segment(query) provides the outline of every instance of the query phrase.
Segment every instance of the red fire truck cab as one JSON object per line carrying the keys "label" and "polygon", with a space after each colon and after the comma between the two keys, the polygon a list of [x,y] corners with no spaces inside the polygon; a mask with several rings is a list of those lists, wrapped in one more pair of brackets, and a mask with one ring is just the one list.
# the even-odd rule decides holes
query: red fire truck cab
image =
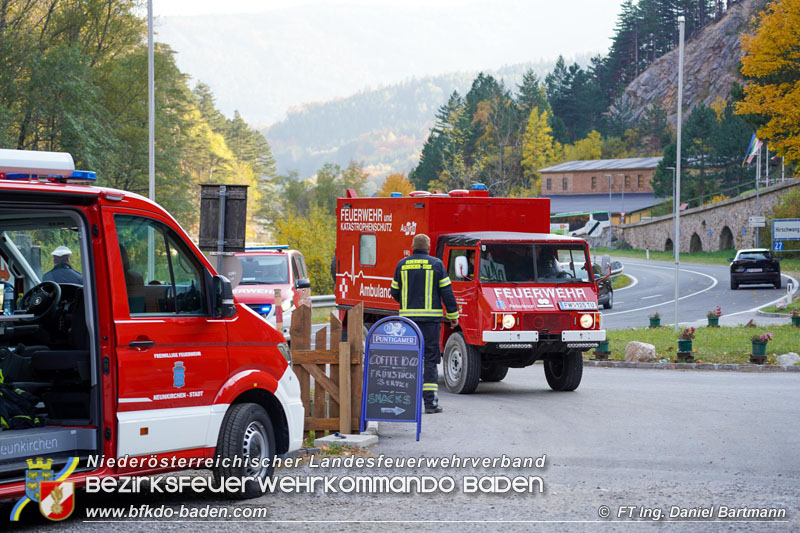
{"label": "red fire truck cab", "polygon": [[444,261],[459,308],[459,325],[453,330],[444,322],[440,344],[443,355],[443,377],[448,390],[457,393],[472,393],[480,381],[501,381],[510,367],[520,369],[542,359],[549,386],[555,390],[575,390],[582,378],[582,354],[606,339],[597,305],[598,279],[583,266],[592,264],[586,240],[549,234],[549,200],[540,198],[490,198],[484,189],[452,191],[448,194],[413,193],[410,197],[372,198],[341,197],[337,202],[336,299],[340,312],[363,302],[365,324],[398,312],[398,305],[389,294],[396,263],[411,252],[412,237],[421,232],[431,237],[432,253]]}
{"label": "red fire truck cab", "polygon": [[[270,458],[301,446],[304,413],[297,379],[291,368],[291,356],[283,336],[246,305],[235,302],[229,281],[217,273],[172,216],[152,201],[127,191],[75,184],[74,179],[94,179],[92,173],[76,174],[70,154],[0,150],[0,255],[3,277],[3,312],[0,316],[0,368],[3,393],[15,390],[28,400],[27,412],[14,411],[6,395],[1,401],[4,414],[0,436],[0,500],[24,496],[27,459],[50,461],[55,471],[76,456],[81,462],[69,480],[81,485],[88,476],[116,476],[184,469],[173,460],[249,457],[252,461],[214,462],[214,477],[251,477],[242,496],[261,494],[257,479],[271,475]],[[144,459],[148,461],[115,463],[87,461],[91,457]]]}

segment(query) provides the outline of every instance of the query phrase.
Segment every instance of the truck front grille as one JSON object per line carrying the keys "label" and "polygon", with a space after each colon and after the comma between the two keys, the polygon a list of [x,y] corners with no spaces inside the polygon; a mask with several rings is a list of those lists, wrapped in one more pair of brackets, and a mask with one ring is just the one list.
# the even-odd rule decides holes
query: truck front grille
{"label": "truck front grille", "polygon": [[562,313],[545,313],[541,314],[525,314],[522,318],[522,330],[533,330],[540,331],[545,330],[557,332],[572,329],[572,318],[570,314]]}

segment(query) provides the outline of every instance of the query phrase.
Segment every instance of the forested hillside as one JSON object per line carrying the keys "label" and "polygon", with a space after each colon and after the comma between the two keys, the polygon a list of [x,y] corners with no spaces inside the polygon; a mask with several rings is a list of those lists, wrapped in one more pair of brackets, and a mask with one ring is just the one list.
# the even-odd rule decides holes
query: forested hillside
{"label": "forested hillside", "polygon": [[[416,188],[463,188],[474,182],[484,182],[495,195],[535,196],[540,193],[539,169],[568,160],[652,156],[664,156],[654,180],[655,193],[663,198],[671,195],[676,151],[674,126],[669,119],[673,104],[663,96],[675,83],[677,68],[667,69],[653,86],[653,94],[639,106],[620,105],[619,97],[634,78],[638,81],[652,75],[649,65],[663,64],[663,55],[677,45],[677,15],[686,17],[687,46],[685,108],[691,111],[685,117],[682,157],[686,171],[681,198],[696,203],[737,193],[750,182],[752,171],[740,164],[753,131],[759,126],[760,117],[736,115],[736,106],[743,96],[742,88],[727,73],[739,71],[739,53],[727,54],[728,48],[717,43],[737,43],[742,32],[755,30],[748,16],[764,3],[754,0],[726,4],[704,0],[644,0],[624,2],[616,32],[608,55],[594,57],[587,68],[561,60],[543,79],[528,71],[520,87],[509,87],[491,75],[479,74],[466,94],[455,92],[437,109],[436,121],[424,145],[419,164],[409,175]],[[703,85],[699,81],[718,72],[721,83]]]}
{"label": "forested hillside", "polygon": [[[466,92],[476,73],[453,73],[412,80],[378,89],[365,91],[343,99],[307,105],[290,110],[286,119],[263,131],[269,141],[280,173],[296,172],[301,177],[309,177],[326,162],[347,166],[351,160],[362,161],[375,182],[369,189],[373,191],[387,174],[410,171],[418,163],[419,151],[432,125],[434,112],[453,91]],[[541,76],[553,68],[554,62],[506,66],[490,73],[514,87],[520,83],[526,70],[531,70]],[[589,57],[579,59],[581,64],[587,64]]]}
{"label": "forested hillside", "polygon": [[[78,168],[97,171],[98,183],[147,195],[148,188],[148,143],[146,26],[137,11],[137,0],[87,0],[79,2],[11,1],[0,2],[0,121],[0,145],[4,148],[70,152]],[[192,90],[185,75],[175,66],[173,50],[162,44],[155,45],[156,120],[156,198],[192,233],[198,221],[199,182],[249,184],[251,222],[248,229],[252,238],[265,234],[264,228],[254,221],[264,215],[265,201],[273,186],[274,164],[267,141],[237,115],[227,119],[216,108],[209,88],[201,85]]]}

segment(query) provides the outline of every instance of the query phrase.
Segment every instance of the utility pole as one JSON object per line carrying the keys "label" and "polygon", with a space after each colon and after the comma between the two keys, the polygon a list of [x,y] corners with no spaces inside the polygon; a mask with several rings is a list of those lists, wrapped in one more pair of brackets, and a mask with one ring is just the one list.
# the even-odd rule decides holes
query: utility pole
{"label": "utility pole", "polygon": [[612,174],[606,174],[609,180],[609,206],[608,210],[609,230],[609,253],[612,248],[612,188]]}
{"label": "utility pole", "polygon": [[[759,145],[757,155],[756,180],[756,216],[760,215],[759,197],[760,195],[759,190],[761,167],[760,168],[761,160],[761,148]],[[759,229],[754,227],[755,235],[755,247],[758,248],[759,246]]]}
{"label": "utility pole", "polygon": [[678,17],[679,29],[679,54],[678,77],[677,112],[677,153],[676,168],[675,191],[675,215],[674,219],[675,223],[674,233],[675,237],[674,252],[675,263],[674,284],[674,331],[678,332],[679,312],[679,299],[680,241],[680,188],[681,166],[681,145],[682,123],[682,102],[683,80],[684,44],[685,17]]}
{"label": "utility pole", "polygon": [[625,182],[625,174],[620,174],[620,176],[622,180],[621,189],[622,187],[621,200],[621,211],[620,209],[621,217],[620,222],[623,223],[624,221],[623,217],[625,212],[624,204]]}
{"label": "utility pole", "polygon": [[[155,156],[154,147],[155,127],[154,78],[154,51],[153,28],[153,15],[152,0],[148,0],[148,118],[148,165],[149,187],[149,196],[150,200],[155,201]],[[148,280],[154,279],[155,275],[154,271],[155,269],[154,248],[155,244],[154,232],[152,226],[148,226]]]}

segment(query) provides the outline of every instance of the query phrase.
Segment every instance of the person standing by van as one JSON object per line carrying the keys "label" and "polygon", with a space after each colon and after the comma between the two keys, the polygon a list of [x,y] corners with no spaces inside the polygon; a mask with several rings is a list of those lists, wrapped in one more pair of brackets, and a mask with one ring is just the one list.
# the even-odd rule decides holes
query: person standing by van
{"label": "person standing by van", "polygon": [[412,255],[403,259],[397,264],[391,288],[391,295],[400,305],[399,315],[414,321],[422,333],[424,343],[423,398],[426,413],[430,414],[442,412],[442,408],[438,402],[438,378],[437,365],[441,358],[439,344],[444,303],[445,316],[453,329],[458,325],[458,309],[453,293],[450,280],[440,259],[430,256],[430,238],[424,234],[418,234],[412,240]]}
{"label": "person standing by van", "polygon": [[83,278],[81,274],[73,269],[70,263],[71,250],[65,246],[58,246],[52,253],[54,267],[43,276],[43,281],[53,281],[57,283],[67,283],[83,285]]}

